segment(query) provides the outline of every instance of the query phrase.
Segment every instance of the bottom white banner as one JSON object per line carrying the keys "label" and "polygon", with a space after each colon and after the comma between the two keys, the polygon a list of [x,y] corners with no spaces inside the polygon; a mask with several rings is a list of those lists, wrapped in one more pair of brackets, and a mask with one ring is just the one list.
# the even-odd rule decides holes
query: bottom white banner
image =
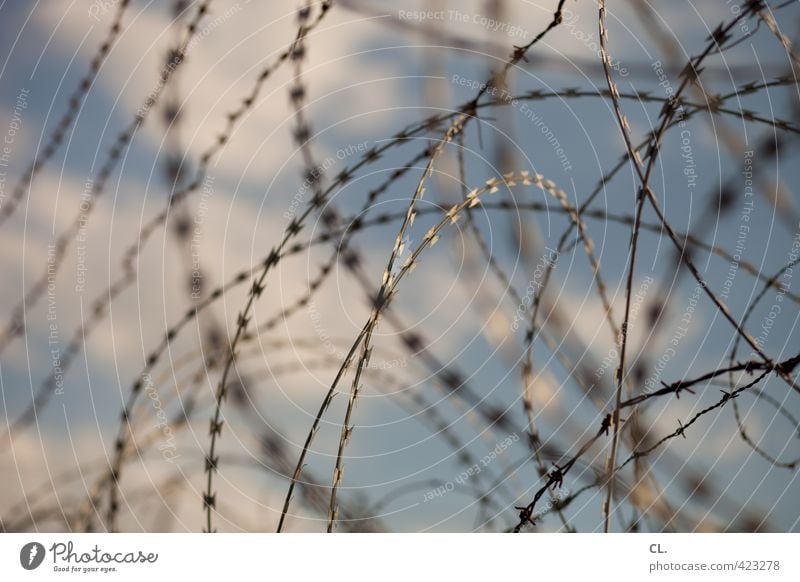
{"label": "bottom white banner", "polygon": [[165,580],[171,577],[193,576],[200,580],[277,579],[370,581],[418,579],[424,581],[437,579],[494,580],[500,576],[521,579],[579,580],[582,575],[588,580],[800,580],[798,550],[799,534],[341,534],[8,534],[0,535],[0,580],[31,580],[84,579],[126,581]]}

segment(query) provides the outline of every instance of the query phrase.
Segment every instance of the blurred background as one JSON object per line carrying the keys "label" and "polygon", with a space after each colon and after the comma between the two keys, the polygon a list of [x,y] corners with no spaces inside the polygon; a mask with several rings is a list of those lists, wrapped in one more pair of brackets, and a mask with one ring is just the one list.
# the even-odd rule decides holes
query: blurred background
{"label": "blurred background", "polygon": [[[648,166],[647,144],[667,114],[674,121],[661,138],[648,183],[675,237],[645,203],[632,283],[627,286],[632,228],[641,181],[630,161],[606,82],[595,2],[505,0],[396,2],[114,1],[33,3],[13,0],[0,3],[0,119],[1,403],[0,518],[5,531],[201,531],[209,525],[221,531],[275,531],[293,475],[318,411],[370,314],[394,248],[398,292],[376,325],[343,453],[335,531],[506,531],[540,490],[529,531],[603,531],[603,502],[612,481],[611,531],[798,531],[800,523],[798,398],[794,366],[769,374],[679,432],[694,416],[760,375],[740,364],[760,357],[698,284],[685,259],[771,362],[787,362],[800,353],[797,261],[800,251],[798,176],[797,3],[609,1],[607,62],[634,145]],[[319,422],[282,529],[325,532],[342,428],[360,349]],[[612,433],[593,439],[614,407],[626,298],[630,303],[622,400],[646,397],[623,411],[614,467],[647,450],[608,477]],[[437,245],[426,247],[426,233],[466,194],[496,177],[499,189],[443,228]],[[705,376],[690,389],[649,397],[661,388]],[[420,200],[414,197],[436,145],[440,146]],[[444,144],[445,131],[465,112],[464,128]],[[560,486],[541,487],[573,458]],[[418,213],[412,226],[400,230],[411,202]],[[214,412],[226,363],[225,398]],[[275,248],[260,290],[252,289]]]}

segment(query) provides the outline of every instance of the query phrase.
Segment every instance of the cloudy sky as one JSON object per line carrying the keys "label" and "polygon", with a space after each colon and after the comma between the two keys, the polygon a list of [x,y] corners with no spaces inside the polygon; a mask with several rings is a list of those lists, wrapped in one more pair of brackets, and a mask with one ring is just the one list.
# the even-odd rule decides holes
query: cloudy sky
{"label": "cloudy sky", "polygon": [[[26,306],[25,332],[0,354],[0,390],[7,424],[20,415],[110,285],[123,276],[122,258],[147,222],[164,210],[170,190],[163,167],[175,155],[190,177],[260,75],[295,39],[298,2],[213,1],[168,89],[159,93],[159,72],[196,10],[191,4],[177,20],[166,3],[134,1],[123,13],[121,31],[58,149],[0,232],[4,322],[48,267],[49,248],[78,219],[81,225],[38,302]],[[0,510],[29,527],[62,528],[112,454],[122,403],[150,353],[191,304],[189,273],[200,264],[205,293],[260,263],[313,194],[303,189],[303,154],[292,137],[298,121],[289,96],[296,73],[289,61],[275,70],[210,162],[204,185],[138,250],[135,282],[111,303],[109,315],[85,338],[58,392],[1,452]],[[519,376],[525,329],[512,329],[517,300],[495,276],[463,220],[444,235],[400,286],[395,320],[381,320],[347,452],[343,498],[354,507],[377,505],[384,525],[399,530],[469,530],[486,521],[472,490],[497,484],[491,531],[513,524],[517,506],[538,488],[525,435],[486,424],[474,402],[445,392],[424,361],[405,351],[398,329],[423,334],[440,364],[459,368],[484,406],[504,412],[524,429]],[[508,1],[497,13],[487,1],[404,3],[339,1],[307,38],[304,115],[312,128],[314,157],[325,166],[324,185],[410,124],[458,108],[517,45],[525,44],[552,19],[554,2]],[[370,313],[363,285],[338,262],[319,293],[246,347],[239,370],[247,386],[240,401],[226,402],[219,489],[221,530],[274,529],[287,485],[286,468],[264,462],[263,435],[276,435],[292,465],[338,365]],[[465,180],[470,189],[511,170],[545,175],[580,205],[626,150],[608,99],[563,96],[565,87],[592,93],[606,89],[599,53],[596,5],[568,0],[563,23],[509,73],[509,91],[562,94],[484,110],[464,134]],[[792,259],[798,217],[796,138],[782,133],[779,157],[770,152],[775,128],[726,112],[698,115],[667,136],[651,184],[674,228],[739,255],[768,278]],[[740,438],[730,405],[696,423],[688,440],[676,439],[650,458],[654,481],[624,491],[620,524],[637,508],[653,512],[652,528],[739,529],[753,515],[778,530],[798,530],[800,487],[793,471],[773,467]],[[8,146],[2,185],[5,205],[28,164],[46,145],[115,19],[117,2],[22,2],[1,2],[0,129]],[[200,410],[178,437],[173,462],[159,454],[159,411],[180,412],[210,328],[231,334],[248,289],[242,284],[224,295],[201,319],[186,326],[152,373],[157,391],[139,410],[137,434],[155,433],[156,443],[126,471],[123,528],[200,530],[208,418],[218,372],[208,369],[194,388]],[[631,322],[631,358],[657,386],[725,366],[736,335],[684,269],[676,271],[670,239],[657,229],[642,234],[633,289],[639,291],[641,310]],[[681,82],[674,64],[700,52],[716,25],[737,15],[732,2],[678,2],[651,13],[635,1],[609,5],[610,53],[620,91],[664,97]],[[615,348],[583,247],[578,243],[559,256],[546,303],[552,314],[545,329],[573,362],[598,370]],[[536,266],[569,224],[554,198],[538,188],[501,191],[497,201],[553,207],[535,214],[521,209],[476,212],[476,225],[520,296],[537,277]],[[542,434],[562,452],[589,436],[604,414],[576,384],[575,374],[540,338],[536,341],[534,398]],[[689,101],[788,74],[790,58],[766,26],[748,18],[732,32],[744,42],[706,60],[702,88],[687,91]],[[800,407],[783,382],[772,376],[760,386],[780,407],[745,394],[739,402],[748,432],[761,448],[781,460],[793,460],[800,436],[790,420]],[[303,296],[334,248],[324,244],[286,258],[271,275],[253,314],[254,325],[268,323]],[[358,215],[369,193],[443,131],[435,128],[406,140],[332,192],[330,203],[343,217]],[[630,225],[587,218],[617,324],[622,321]],[[787,301],[779,317],[769,317],[776,293],[770,289],[747,323],[775,361],[795,356],[799,344],[796,303]],[[697,252],[697,267],[739,320],[764,285],[742,267],[730,278],[731,260]],[[439,213],[461,195],[455,146],[438,161],[408,243],[416,247]],[[717,385],[694,396],[652,404],[638,413],[658,438],[719,397]],[[797,86],[785,85],[728,100],[729,110],[752,109],[765,120],[797,119]],[[377,287],[400,225],[398,220],[355,235],[366,279]],[[340,395],[324,419],[307,470],[328,485],[347,396]],[[118,136],[156,92],[160,98],[126,147],[90,213],[82,205]],[[602,187],[591,209],[631,216],[638,179],[628,165]],[[420,164],[377,199],[366,215],[403,213],[422,173]],[[458,478],[465,465],[459,450],[479,460],[513,437],[479,477],[430,502],[425,494]],[[622,100],[636,142],[658,123],[661,101]],[[595,489],[570,508],[578,530],[600,528],[600,492]],[[291,527],[322,531],[325,519],[304,498]],[[606,452],[597,446],[577,477],[564,483],[573,492],[592,479]],[[39,491],[42,505],[62,508],[44,519],[31,517],[23,499]],[[189,253],[172,234],[183,215],[196,235]],[[699,474],[715,491],[710,498],[690,496],[684,484]],[[776,12],[787,36],[794,36],[800,13],[792,6]],[[309,241],[327,229],[315,212],[297,242]],[[437,414],[462,443],[454,447],[431,421]],[[756,172],[752,211],[743,202],[749,171]],[[733,192],[732,208],[718,216],[719,190]],[[652,307],[668,303],[658,327],[647,322]],[[166,130],[168,104],[177,106],[179,123]],[[616,359],[597,382],[607,391]],[[690,306],[690,326],[672,344]],[[656,226],[658,217],[648,207],[643,221]],[[558,529],[558,521],[547,517],[543,529]],[[737,360],[751,356],[741,344]],[[672,510],[681,516],[665,527]]]}

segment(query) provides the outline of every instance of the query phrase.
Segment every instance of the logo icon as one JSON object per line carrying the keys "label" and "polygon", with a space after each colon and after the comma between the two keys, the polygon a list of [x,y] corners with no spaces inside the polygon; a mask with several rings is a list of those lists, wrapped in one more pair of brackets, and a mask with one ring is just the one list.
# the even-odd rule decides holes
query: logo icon
{"label": "logo icon", "polygon": [[27,570],[33,570],[40,566],[45,557],[45,549],[43,545],[37,542],[29,542],[23,546],[20,552],[20,562],[23,568]]}

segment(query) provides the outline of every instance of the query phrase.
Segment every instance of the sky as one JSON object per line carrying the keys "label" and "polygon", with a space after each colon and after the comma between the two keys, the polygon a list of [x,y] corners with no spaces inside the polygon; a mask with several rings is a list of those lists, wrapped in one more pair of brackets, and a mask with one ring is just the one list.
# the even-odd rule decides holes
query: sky
{"label": "sky", "polygon": [[[0,455],[6,480],[0,487],[0,512],[40,486],[67,508],[81,499],[100,465],[112,454],[123,399],[152,349],[187,308],[187,263],[202,262],[203,282],[213,288],[263,259],[311,194],[302,189],[303,154],[291,137],[297,120],[288,96],[295,73],[288,62],[271,75],[208,169],[207,179],[185,207],[197,235],[189,257],[162,228],[140,249],[137,282],[114,300],[109,316],[89,336],[55,397]],[[0,355],[0,389],[6,422],[18,417],[108,285],[122,275],[121,259],[145,223],[164,209],[169,194],[162,164],[177,149],[188,174],[225,128],[227,115],[248,95],[261,70],[293,41],[297,2],[214,1],[170,87],[179,103],[180,125],[165,133],[163,101],[149,111],[38,304],[27,312],[26,332]],[[491,19],[485,2],[398,3],[341,1],[310,35],[303,75],[314,156],[325,165],[324,184],[406,126],[432,114],[450,112],[472,97],[491,69],[550,22],[554,2],[510,1],[500,21]],[[524,434],[485,428],[472,403],[444,392],[419,359],[408,356],[391,321],[383,320],[375,333],[375,370],[368,374],[347,453],[343,496],[350,501],[387,499],[382,520],[399,531],[464,531],[483,521],[471,490],[476,481],[457,482],[464,464],[423,412],[435,409],[478,463],[510,439],[482,470],[481,483],[501,482],[493,530],[514,523],[514,505],[530,497],[538,481]],[[486,109],[464,134],[465,180],[470,189],[509,171],[544,175],[581,204],[626,150],[609,99],[563,96],[565,87],[592,93],[606,89],[598,48],[596,5],[568,0],[561,28],[549,35],[510,73],[509,92],[563,93]],[[294,460],[336,369],[319,358],[341,359],[370,312],[361,286],[339,263],[320,294],[249,347],[253,356],[239,367],[250,385],[246,404],[227,408],[219,489],[221,530],[274,529],[288,481],[258,464],[262,434],[277,434]],[[651,184],[674,229],[727,249],[770,277],[797,252],[796,139],[782,139],[778,158],[768,151],[774,129],[725,112],[696,115],[666,136]],[[182,25],[162,3],[136,1],[124,13],[122,30],[55,156],[37,176],[14,216],[0,228],[4,322],[48,264],[49,247],[83,210],[82,197],[97,179],[112,143],[158,86],[158,72]],[[487,267],[462,221],[401,284],[397,302],[401,328],[424,333],[439,361],[459,367],[486,405],[501,409],[523,428],[519,367],[524,329],[512,329],[515,300]],[[3,187],[6,196],[58,123],[114,18],[116,2],[10,2],[1,2],[0,130],[8,147]],[[739,437],[731,406],[699,421],[688,440],[676,439],[651,459],[663,493],[644,486],[628,493],[658,516],[665,500],[693,511],[670,527],[686,530],[738,527],[742,508],[768,520],[773,529],[798,531],[800,487],[792,471],[771,466]],[[733,344],[732,327],[696,289],[686,269],[676,270],[670,238],[657,228],[642,235],[634,278],[641,309],[631,325],[631,356],[657,386],[726,365]],[[174,477],[184,485],[173,497],[158,491],[152,502],[124,512],[123,526],[134,531],[163,527],[196,531],[201,528],[202,467],[214,377],[198,384],[203,413],[178,437],[177,462],[156,453],[131,464],[129,493]],[[533,187],[501,192],[513,204],[542,203],[553,212],[476,212],[476,224],[520,295],[538,278],[536,269],[568,224],[554,198]],[[549,328],[570,357],[598,370],[615,347],[582,245],[559,254],[548,303],[559,306]],[[657,46],[632,2],[609,5],[610,53],[619,90],[665,97],[681,83],[663,46]],[[533,352],[540,431],[566,451],[603,417],[541,338]],[[725,95],[748,82],[772,79],[787,72],[790,57],[765,27],[747,19],[733,34],[753,36],[705,63],[703,91]],[[240,286],[224,296],[201,324],[189,324],[153,373],[159,394],[141,408],[142,428],[158,427],[160,409],[174,412],[184,405],[177,389],[195,368],[184,363],[213,324],[232,331],[248,288]],[[655,8],[682,61],[702,50],[717,22],[736,16],[735,2],[677,2]],[[330,244],[288,258],[272,273],[253,317],[255,324],[268,321],[295,301],[333,251]],[[772,289],[750,315],[748,328],[776,361],[795,356],[800,345],[795,304],[781,303]],[[630,225],[587,219],[617,323],[623,313]],[[331,202],[345,217],[359,212],[369,191],[416,154],[428,133],[392,149],[332,194]],[[797,455],[798,433],[774,407],[746,395],[740,400],[747,428],[763,449],[785,460]],[[763,285],[724,258],[695,254],[698,268],[739,320]],[[408,244],[417,245],[440,211],[460,196],[457,157],[449,151],[437,164]],[[669,433],[682,420],[719,398],[716,386],[694,397],[653,404],[641,413],[656,436]],[[307,469],[329,482],[347,396],[340,395],[324,419]],[[796,85],[730,99],[730,109],[752,109],[766,119],[797,120]],[[377,286],[400,225],[370,228],[355,238],[369,279]],[[631,215],[639,182],[628,164],[602,187],[592,208]],[[661,103],[625,98],[621,102],[637,142],[657,123]],[[416,168],[380,197],[370,212],[404,212],[422,172]],[[582,532],[598,528],[601,494],[595,491],[573,507],[571,517]],[[720,494],[718,504],[687,496],[678,485],[689,473],[706,475]],[[793,415],[800,406],[781,380],[771,376],[761,387]],[[291,527],[322,531],[325,520],[301,505]],[[787,34],[793,37],[800,13],[793,5],[776,13]],[[645,315],[662,298],[670,304],[656,328]],[[717,217],[716,192],[732,191],[731,210]],[[301,240],[326,230],[315,214]],[[64,483],[57,475],[77,468],[86,477]],[[427,501],[435,483],[455,490]],[[642,220],[657,226],[657,216],[648,206]],[[548,517],[540,527],[557,530],[559,522]],[[582,481],[566,479],[567,491],[580,488]]]}

